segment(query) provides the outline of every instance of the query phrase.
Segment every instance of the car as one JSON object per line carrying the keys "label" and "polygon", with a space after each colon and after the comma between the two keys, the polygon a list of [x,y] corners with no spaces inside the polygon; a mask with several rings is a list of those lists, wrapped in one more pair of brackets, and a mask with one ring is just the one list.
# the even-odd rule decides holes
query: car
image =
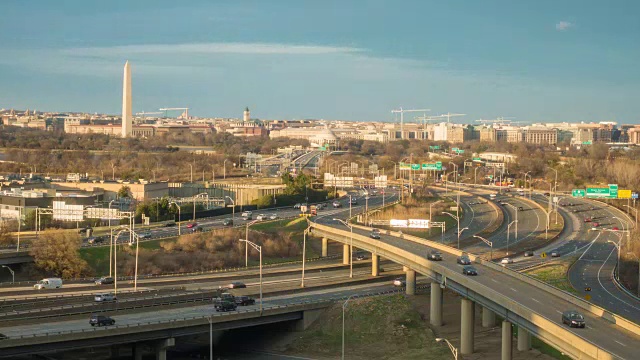
{"label": "car", "polygon": [[274,213],[275,214],[271,214],[269,217],[270,220],[274,220],[278,219],[278,215]]}
{"label": "car", "polygon": [[164,224],[164,227],[175,227],[176,225],[177,224],[173,221],[169,222],[168,222]]}
{"label": "car", "polygon": [[367,256],[365,255],[357,255],[356,258],[356,260],[360,261],[368,259],[367,258]]}
{"label": "car", "polygon": [[226,218],[227,219],[224,219],[222,224],[224,225],[222,226],[232,226],[234,225],[233,220],[232,218]]}
{"label": "car", "polygon": [[266,215],[264,214],[259,214],[258,216],[257,214],[256,220],[261,221],[266,220]]}
{"label": "car", "polygon": [[459,264],[466,265],[470,265],[471,263],[471,262],[470,258],[466,255],[462,255],[457,258],[457,263]]}
{"label": "car", "polygon": [[358,198],[352,198],[349,203],[352,205],[356,205],[358,204],[357,199]]}
{"label": "car", "polygon": [[534,256],[534,252],[530,250],[528,250],[524,252],[524,256],[526,257],[530,257]]}
{"label": "car", "polygon": [[548,197],[549,195],[550,197],[550,193],[549,192],[545,192],[543,195]]}
{"label": "car", "polygon": [[619,228],[614,226],[612,229],[614,231],[619,231]]}
{"label": "car", "polygon": [[86,226],[88,227],[85,227],[78,229],[78,233],[81,234],[86,233],[87,230],[93,230],[91,226]]}
{"label": "car", "polygon": [[370,233],[370,237],[373,239],[380,239],[380,232],[375,230]]}
{"label": "car", "polygon": [[559,251],[557,250],[553,250],[551,253],[551,257],[559,257],[560,255]]}
{"label": "car", "polygon": [[507,257],[508,258],[504,258],[501,260],[501,264],[509,264],[513,263],[513,260],[512,259]]}
{"label": "car", "polygon": [[470,265],[467,265],[463,267],[462,273],[465,275],[471,276],[475,276],[478,275],[476,268]]}
{"label": "car", "polygon": [[393,280],[393,285],[397,287],[402,287],[406,286],[406,280],[403,278],[400,277]]}
{"label": "car", "polygon": [[196,222],[192,222],[194,223],[188,223],[186,227],[191,229],[192,228],[198,225]]}
{"label": "car", "polygon": [[246,288],[246,285],[244,283],[237,281],[230,283],[228,287],[232,289],[245,288]]}
{"label": "car", "polygon": [[583,316],[578,312],[574,310],[570,310],[562,313],[562,323],[567,325],[570,327],[581,328],[585,328],[585,320]]}
{"label": "car", "polygon": [[236,298],[235,296],[235,301],[236,305],[243,306],[255,305],[255,299],[251,298],[253,297],[245,296],[237,296]]}
{"label": "car", "polygon": [[332,204],[333,207],[335,208],[339,208],[343,205],[338,201],[334,201]]}
{"label": "car", "polygon": [[593,222],[592,225],[594,228],[597,227],[598,227],[601,225],[597,222]]}
{"label": "car", "polygon": [[191,231],[194,233],[199,232],[203,232],[204,230],[205,229],[201,226],[196,226],[192,228],[191,227]]}
{"label": "car", "polygon": [[97,285],[106,285],[113,284],[114,282],[114,278],[112,277],[102,277],[94,281],[94,283]]}
{"label": "car", "polygon": [[236,310],[237,306],[235,302],[236,301],[219,301],[221,302],[217,302],[214,306],[217,312],[223,312],[232,311]]}
{"label": "car", "polygon": [[89,322],[91,326],[106,326],[113,325],[115,324],[115,320],[108,316],[100,315],[91,315]]}
{"label": "car", "polygon": [[93,237],[88,237],[84,239],[83,238],[83,242],[85,242],[89,244],[91,244],[95,243],[95,241],[96,237],[95,237],[91,236]]}
{"label": "car", "polygon": [[587,223],[587,222],[591,222],[593,220],[589,217],[588,217],[584,219],[584,222]]}
{"label": "car", "polygon": [[428,257],[429,260],[437,261],[441,261],[442,259],[442,254],[439,252],[435,250],[433,250],[429,252]]}
{"label": "car", "polygon": [[117,301],[117,296],[111,293],[103,293],[101,294],[96,294],[94,297],[94,301],[97,302],[110,302]]}
{"label": "car", "polygon": [[143,232],[138,235],[140,239],[147,239],[151,238],[152,234],[151,232],[147,231],[145,232]]}
{"label": "car", "polygon": [[251,212],[253,211],[245,211],[241,213],[241,217],[247,217],[251,218],[253,213]]}
{"label": "car", "polygon": [[295,209],[299,209],[301,208],[301,204],[300,203],[296,203],[293,207]]}
{"label": "car", "polygon": [[521,206],[519,206],[518,209],[518,211],[524,211],[524,208]]}

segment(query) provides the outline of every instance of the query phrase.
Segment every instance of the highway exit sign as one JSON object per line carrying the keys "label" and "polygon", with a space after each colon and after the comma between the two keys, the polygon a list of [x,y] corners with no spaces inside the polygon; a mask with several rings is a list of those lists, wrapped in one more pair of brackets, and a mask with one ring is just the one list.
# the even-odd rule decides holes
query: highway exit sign
{"label": "highway exit sign", "polygon": [[586,190],[582,189],[573,189],[572,192],[572,197],[585,197],[586,195]]}

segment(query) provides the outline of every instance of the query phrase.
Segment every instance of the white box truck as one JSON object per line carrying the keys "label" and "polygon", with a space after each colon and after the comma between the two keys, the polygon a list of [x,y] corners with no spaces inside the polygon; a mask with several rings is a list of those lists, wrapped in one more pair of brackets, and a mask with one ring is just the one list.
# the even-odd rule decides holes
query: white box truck
{"label": "white box truck", "polygon": [[62,286],[62,279],[58,278],[46,278],[39,281],[39,282],[34,285],[34,289],[40,290],[41,289],[52,289],[61,288]]}

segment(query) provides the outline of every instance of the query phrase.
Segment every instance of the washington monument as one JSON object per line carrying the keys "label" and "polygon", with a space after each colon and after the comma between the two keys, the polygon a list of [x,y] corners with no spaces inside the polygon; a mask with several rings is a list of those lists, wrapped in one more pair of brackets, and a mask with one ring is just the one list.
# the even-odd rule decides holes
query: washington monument
{"label": "washington monument", "polygon": [[124,66],[123,92],[122,111],[122,138],[131,137],[132,133],[132,106],[131,83],[131,71],[130,66],[128,60]]}

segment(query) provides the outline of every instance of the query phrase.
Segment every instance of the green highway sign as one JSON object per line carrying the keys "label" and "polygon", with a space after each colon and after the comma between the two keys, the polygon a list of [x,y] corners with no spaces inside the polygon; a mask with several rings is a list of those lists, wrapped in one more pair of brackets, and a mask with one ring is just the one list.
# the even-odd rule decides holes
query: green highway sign
{"label": "green highway sign", "polygon": [[439,150],[440,148],[440,146],[438,145],[434,145],[436,146],[429,146],[429,149],[432,150]]}
{"label": "green highway sign", "polygon": [[609,184],[608,187],[586,187],[586,197],[597,198],[610,198],[614,199],[618,197],[618,184]]}
{"label": "green highway sign", "polygon": [[432,170],[441,171],[442,169],[442,162],[437,162],[434,164],[422,164],[422,170]]}
{"label": "green highway sign", "polygon": [[573,189],[572,192],[572,196],[575,197],[585,197],[586,195],[586,191],[583,189]]}
{"label": "green highway sign", "polygon": [[458,148],[453,148],[451,150],[454,152],[456,152],[460,149]]}
{"label": "green highway sign", "polygon": [[411,169],[414,170],[419,170],[421,169],[421,165],[419,164],[411,164]]}
{"label": "green highway sign", "polygon": [[583,140],[582,145],[592,145],[592,141],[584,141]]}
{"label": "green highway sign", "polygon": [[478,162],[483,160],[480,158],[473,158],[473,161],[477,161]]}
{"label": "green highway sign", "polygon": [[456,151],[456,153],[461,154],[465,152],[466,151],[462,149],[458,149],[454,151]]}

